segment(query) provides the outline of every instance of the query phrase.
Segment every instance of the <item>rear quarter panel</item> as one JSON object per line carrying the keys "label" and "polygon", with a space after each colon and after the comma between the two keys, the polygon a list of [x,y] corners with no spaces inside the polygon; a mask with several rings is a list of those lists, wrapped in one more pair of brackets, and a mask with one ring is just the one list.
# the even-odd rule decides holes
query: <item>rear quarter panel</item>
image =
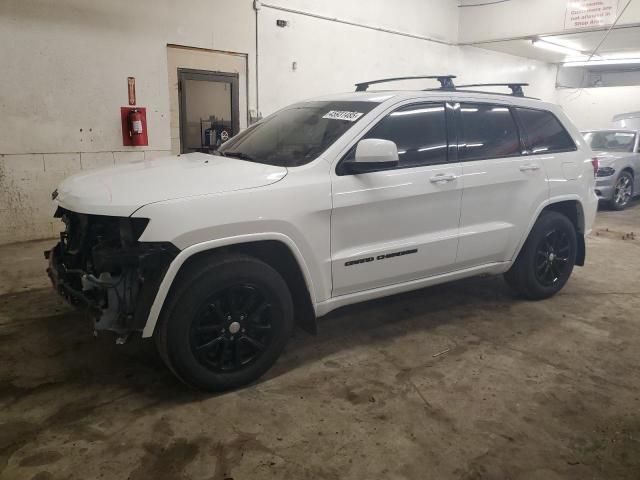
{"label": "rear quarter panel", "polygon": [[550,203],[555,203],[568,200],[575,200],[581,203],[583,209],[585,234],[591,230],[596,214],[598,201],[595,192],[595,179],[592,161],[594,155],[590,148],[579,131],[568,118],[561,108],[555,105],[547,104],[548,109],[556,115],[572,138],[577,147],[576,151],[553,154],[544,157],[544,161],[549,183]]}

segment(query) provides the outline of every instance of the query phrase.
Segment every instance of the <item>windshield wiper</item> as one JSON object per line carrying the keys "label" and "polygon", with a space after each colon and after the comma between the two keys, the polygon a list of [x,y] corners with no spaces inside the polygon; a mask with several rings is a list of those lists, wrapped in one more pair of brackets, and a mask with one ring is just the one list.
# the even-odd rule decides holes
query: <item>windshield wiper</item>
{"label": "windshield wiper", "polygon": [[236,151],[225,151],[223,156],[249,161],[255,161],[257,160],[253,157],[245,153]]}

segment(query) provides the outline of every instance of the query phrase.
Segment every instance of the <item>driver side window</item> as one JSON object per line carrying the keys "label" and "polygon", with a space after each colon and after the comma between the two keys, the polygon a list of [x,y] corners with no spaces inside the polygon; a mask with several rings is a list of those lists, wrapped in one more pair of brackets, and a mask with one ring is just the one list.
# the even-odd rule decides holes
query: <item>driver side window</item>
{"label": "driver side window", "polygon": [[[399,162],[395,168],[408,168],[421,166],[442,164],[447,162],[447,154],[448,150],[445,108],[443,103],[421,103],[402,107],[390,113],[369,130],[361,139],[375,138],[393,141],[397,145]],[[355,155],[356,145],[349,152],[344,160],[348,161],[353,159]]]}

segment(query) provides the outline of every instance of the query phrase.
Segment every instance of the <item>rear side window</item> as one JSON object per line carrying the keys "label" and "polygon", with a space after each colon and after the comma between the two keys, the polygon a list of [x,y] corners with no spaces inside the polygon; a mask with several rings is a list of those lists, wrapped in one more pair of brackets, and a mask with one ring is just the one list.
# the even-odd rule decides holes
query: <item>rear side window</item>
{"label": "rear side window", "polygon": [[[363,138],[372,138],[390,140],[396,143],[398,151],[399,163],[397,168],[404,168],[445,163],[447,159],[447,141],[446,124],[444,104],[415,104],[397,109],[384,118],[370,130],[366,134]],[[355,155],[355,148],[351,155]]]}
{"label": "rear side window", "polygon": [[460,161],[466,161],[515,156],[520,156],[521,148],[518,129],[510,109],[505,106],[481,104],[462,103],[460,109],[460,115],[461,123],[458,156]]}
{"label": "rear side window", "polygon": [[522,108],[516,108],[517,113],[523,128],[528,149],[532,154],[541,153],[549,153],[575,150],[576,146],[570,136],[557,118],[550,112],[546,111]]}

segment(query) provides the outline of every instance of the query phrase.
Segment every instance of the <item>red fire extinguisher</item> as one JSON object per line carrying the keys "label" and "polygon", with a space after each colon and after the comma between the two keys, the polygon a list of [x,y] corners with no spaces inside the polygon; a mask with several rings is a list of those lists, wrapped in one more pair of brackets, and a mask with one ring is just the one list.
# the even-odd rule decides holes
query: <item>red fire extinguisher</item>
{"label": "red fire extinguisher", "polygon": [[144,132],[143,117],[141,113],[138,109],[131,109],[128,114],[128,119],[129,133],[132,145],[137,146],[146,145]]}

